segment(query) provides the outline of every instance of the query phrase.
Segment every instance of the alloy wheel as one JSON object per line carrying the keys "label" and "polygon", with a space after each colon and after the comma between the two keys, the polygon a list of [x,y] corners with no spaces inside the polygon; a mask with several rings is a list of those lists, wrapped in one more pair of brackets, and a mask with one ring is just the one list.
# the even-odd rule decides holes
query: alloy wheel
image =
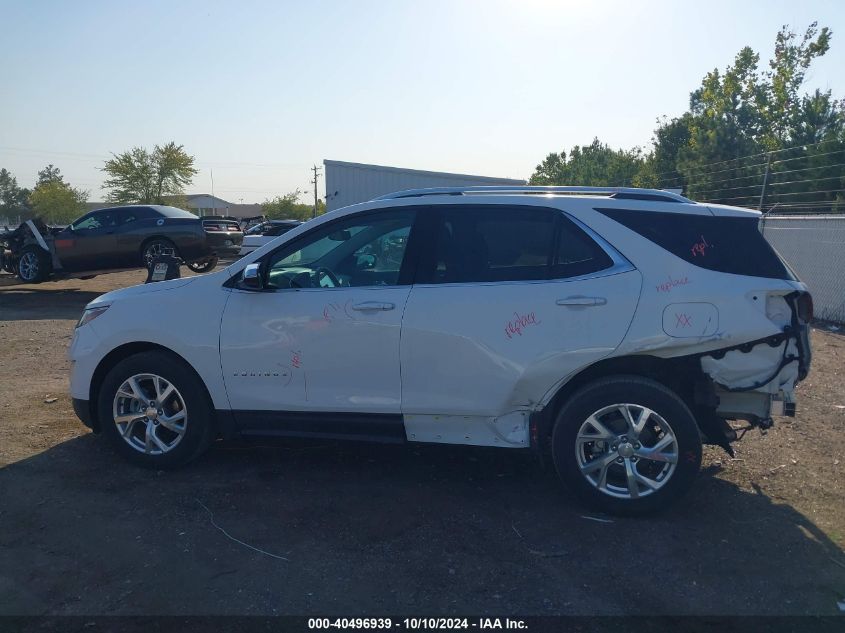
{"label": "alloy wheel", "polygon": [[174,385],[160,376],[148,373],[134,375],[124,381],[116,392],[113,402],[113,418],[119,433],[125,442],[139,452],[154,455],[161,455],[174,449],[184,437],[188,420],[188,414],[184,399]]}
{"label": "alloy wheel", "polygon": [[39,270],[39,263],[37,255],[33,251],[28,251],[22,255],[18,263],[19,276],[26,281],[31,281],[37,277]]}
{"label": "alloy wheel", "polygon": [[678,461],[678,442],[674,432],[668,422],[654,411],[642,405],[627,403],[621,403],[604,407],[595,412],[584,421],[577,434],[575,448],[578,467],[586,480],[601,492],[614,498],[635,499],[650,495],[665,486],[674,474]]}
{"label": "alloy wheel", "polygon": [[173,255],[173,249],[167,246],[165,243],[156,241],[152,243],[145,249],[144,256],[145,262],[148,268],[152,265],[153,261],[158,257],[164,255]]}

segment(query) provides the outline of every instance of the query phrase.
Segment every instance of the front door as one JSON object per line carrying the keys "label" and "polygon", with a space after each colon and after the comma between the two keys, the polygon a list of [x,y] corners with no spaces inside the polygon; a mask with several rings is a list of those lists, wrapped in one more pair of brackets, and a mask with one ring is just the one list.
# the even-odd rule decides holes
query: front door
{"label": "front door", "polygon": [[408,246],[415,215],[411,208],[364,213],[320,225],[267,255],[262,261],[263,292],[234,289],[223,314],[220,339],[222,369],[230,404],[243,431],[279,432],[283,434],[385,437],[402,438],[399,354],[401,318],[409,294],[412,264]]}
{"label": "front door", "polygon": [[111,268],[117,264],[116,256],[117,240],[115,235],[116,223],[116,210],[94,211],[81,218],[55,236],[54,242],[55,250],[63,269],[69,271],[91,271]]}

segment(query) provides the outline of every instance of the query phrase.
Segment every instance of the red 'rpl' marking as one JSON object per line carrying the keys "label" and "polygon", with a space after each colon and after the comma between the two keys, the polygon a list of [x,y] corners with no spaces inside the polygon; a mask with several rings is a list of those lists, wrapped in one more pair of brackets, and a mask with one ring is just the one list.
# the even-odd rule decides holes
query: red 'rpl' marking
{"label": "red 'rpl' marking", "polygon": [[294,352],[291,359],[291,363],[294,368],[300,368],[301,364],[301,359],[300,352]]}
{"label": "red 'rpl' marking", "polygon": [[707,243],[703,235],[702,234],[700,242],[696,243],[692,246],[691,250],[693,257],[699,256],[704,256],[707,248],[713,245]]}
{"label": "red 'rpl' marking", "polygon": [[675,315],[677,320],[676,323],[676,327],[691,327],[691,318],[689,315],[676,313]]}

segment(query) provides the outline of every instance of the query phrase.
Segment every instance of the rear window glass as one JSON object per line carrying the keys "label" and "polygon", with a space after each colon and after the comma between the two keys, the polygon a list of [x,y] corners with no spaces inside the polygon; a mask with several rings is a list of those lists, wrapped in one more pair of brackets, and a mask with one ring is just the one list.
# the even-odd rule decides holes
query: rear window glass
{"label": "rear window glass", "polygon": [[712,216],[619,209],[598,208],[596,210],[634,231],[675,255],[694,265],[714,271],[759,277],[794,280],[794,277],[759,231],[757,218]]}
{"label": "rear window glass", "polygon": [[162,216],[173,218],[198,218],[198,216],[190,212],[174,207],[157,205],[158,206],[151,207]]}

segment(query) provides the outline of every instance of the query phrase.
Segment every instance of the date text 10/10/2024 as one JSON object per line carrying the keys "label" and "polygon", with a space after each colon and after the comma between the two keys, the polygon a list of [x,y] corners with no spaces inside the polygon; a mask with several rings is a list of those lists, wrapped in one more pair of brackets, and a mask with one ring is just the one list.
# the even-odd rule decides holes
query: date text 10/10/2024
{"label": "date text 10/10/2024", "polygon": [[374,629],[379,630],[401,629],[410,630],[448,630],[452,629],[463,630],[524,630],[528,628],[524,620],[507,618],[435,618],[416,617],[397,620],[389,618],[308,618],[308,629],[313,630],[345,629],[350,630]]}

